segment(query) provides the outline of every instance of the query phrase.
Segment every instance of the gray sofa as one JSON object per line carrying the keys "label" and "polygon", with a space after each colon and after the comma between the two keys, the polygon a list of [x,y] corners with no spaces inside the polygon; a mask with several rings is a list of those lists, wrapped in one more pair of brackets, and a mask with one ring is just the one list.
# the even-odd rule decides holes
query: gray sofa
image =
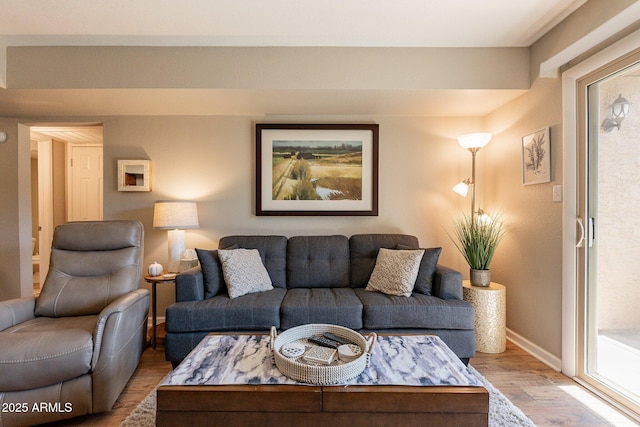
{"label": "gray sofa", "polygon": [[417,237],[403,234],[361,234],[348,237],[342,235],[320,236],[231,236],[220,238],[219,249],[234,248],[257,249],[273,284],[273,289],[231,299],[227,294],[220,261],[215,250],[209,251],[197,249],[201,266],[179,274],[176,279],[176,303],[167,308],[165,355],[176,366],[199,342],[208,332],[268,331],[272,325],[281,330],[308,323],[331,323],[362,331],[390,332],[416,332],[438,335],[466,363],[475,353],[474,308],[462,299],[462,277],[459,272],[437,264],[440,248],[427,249],[423,258],[414,291],[410,297],[392,296],[377,292],[364,291],[374,268],[379,249],[418,249],[419,245]]}

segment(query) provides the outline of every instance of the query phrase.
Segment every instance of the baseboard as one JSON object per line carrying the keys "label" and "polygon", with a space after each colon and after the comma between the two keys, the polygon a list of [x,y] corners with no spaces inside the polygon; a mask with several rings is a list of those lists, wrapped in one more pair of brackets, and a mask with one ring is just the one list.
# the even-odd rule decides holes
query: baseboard
{"label": "baseboard", "polygon": [[546,365],[558,372],[561,372],[562,360],[558,358],[520,335],[507,328],[507,339]]}
{"label": "baseboard", "polygon": [[[163,316],[158,316],[156,319],[157,325],[161,324],[166,322],[166,318]],[[148,321],[148,327],[151,328],[153,327],[153,320],[151,316],[149,316]]]}

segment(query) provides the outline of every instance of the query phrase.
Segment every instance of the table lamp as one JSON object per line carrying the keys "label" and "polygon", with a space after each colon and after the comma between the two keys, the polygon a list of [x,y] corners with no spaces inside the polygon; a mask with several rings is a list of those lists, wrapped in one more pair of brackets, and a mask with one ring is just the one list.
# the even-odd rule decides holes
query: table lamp
{"label": "table lamp", "polygon": [[153,227],[159,229],[168,229],[168,271],[174,273],[179,272],[181,254],[185,249],[185,234],[184,229],[198,228],[199,226],[196,203],[192,201],[157,201],[154,206],[154,210]]}

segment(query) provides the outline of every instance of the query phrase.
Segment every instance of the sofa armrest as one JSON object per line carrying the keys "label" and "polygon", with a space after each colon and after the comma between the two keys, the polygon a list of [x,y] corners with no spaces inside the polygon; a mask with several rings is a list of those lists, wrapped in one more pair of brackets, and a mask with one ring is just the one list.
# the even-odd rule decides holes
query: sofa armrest
{"label": "sofa armrest", "polygon": [[200,267],[195,267],[181,273],[176,276],[176,302],[193,301],[204,300],[204,281],[202,271]]}
{"label": "sofa armrest", "polygon": [[0,302],[0,331],[32,319],[35,318],[34,312],[35,308],[35,297],[23,297]]}
{"label": "sofa armrest", "polygon": [[462,274],[461,273],[451,268],[438,264],[434,276],[433,289],[432,291],[433,295],[445,299],[452,299],[463,300]]}

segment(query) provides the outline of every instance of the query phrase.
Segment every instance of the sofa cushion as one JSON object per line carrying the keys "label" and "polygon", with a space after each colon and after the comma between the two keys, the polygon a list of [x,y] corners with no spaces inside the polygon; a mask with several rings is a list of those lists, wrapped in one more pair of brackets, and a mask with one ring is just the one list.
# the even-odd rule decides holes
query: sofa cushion
{"label": "sofa cushion", "polygon": [[258,235],[251,235],[243,236],[235,235],[221,238],[219,242],[219,249],[227,249],[234,247],[248,249],[258,249],[263,263],[271,279],[273,287],[282,288],[286,288],[286,262],[287,238],[283,236],[266,235],[262,236]]}
{"label": "sofa cushion", "polygon": [[60,319],[54,318],[37,318],[0,332],[0,379],[0,392],[26,390],[53,385],[79,377],[90,372],[93,352],[93,340],[92,335],[97,319],[95,315]]}
{"label": "sofa cushion", "polygon": [[288,290],[281,307],[281,328],[286,329],[308,323],[325,323],[334,324],[354,329],[362,329],[362,304],[355,294],[353,289],[347,288],[296,288]]}
{"label": "sofa cushion", "polygon": [[378,255],[374,269],[365,290],[374,292],[377,291],[389,295],[393,295],[409,297],[413,290],[417,278],[421,260],[424,254],[424,250],[393,250],[381,248]]}
{"label": "sofa cushion", "polygon": [[394,249],[399,244],[403,245],[410,249],[418,249],[418,240],[415,236],[400,234],[361,234],[352,236],[349,240],[350,246],[351,278],[351,287],[358,288],[364,288],[367,284],[374,268],[378,253],[380,248]]}
{"label": "sofa cushion", "polygon": [[331,236],[300,236],[292,237],[288,240],[287,251],[287,288],[311,288],[330,287],[334,288],[349,287],[349,272],[350,268],[349,257],[349,242],[346,236],[335,235]]}
{"label": "sofa cushion", "polygon": [[271,280],[263,264],[257,249],[235,249],[233,250],[219,250],[218,255],[221,261],[223,273],[228,292],[229,297],[233,299],[247,294],[266,291],[273,289]]}
{"label": "sofa cushion", "polygon": [[93,334],[95,330],[98,320],[98,316],[92,315],[86,316],[78,316],[55,318],[41,317],[37,317],[21,323],[1,331],[1,333],[39,332],[43,332],[47,333],[52,330],[73,329],[81,329]]}
{"label": "sofa cushion", "polygon": [[269,330],[271,326],[280,327],[280,306],[285,294],[286,290],[281,288],[276,288],[269,291],[251,294],[232,299],[226,294],[220,294],[211,298],[199,301],[187,301],[173,304],[166,309],[166,331],[174,333],[185,332],[208,331],[265,330]]}
{"label": "sofa cushion", "polygon": [[437,297],[414,293],[410,297],[392,296],[376,292],[368,292],[363,289],[354,289],[356,294],[363,304],[363,328],[368,329],[391,329],[408,328],[449,329],[474,329],[475,323],[475,313],[473,307],[468,302],[457,300],[444,300]]}

